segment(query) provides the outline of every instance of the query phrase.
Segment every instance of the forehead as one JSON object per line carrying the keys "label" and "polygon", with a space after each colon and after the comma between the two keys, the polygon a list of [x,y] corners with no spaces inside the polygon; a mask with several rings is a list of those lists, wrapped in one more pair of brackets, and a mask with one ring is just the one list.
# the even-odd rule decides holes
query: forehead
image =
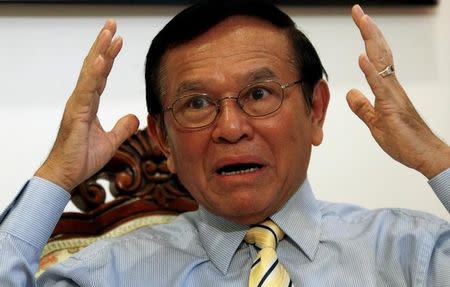
{"label": "forehead", "polygon": [[164,57],[161,72],[161,83],[165,93],[170,95],[176,93],[176,88],[187,82],[209,90],[210,86],[219,87],[225,83],[234,83],[239,86],[247,83],[257,71],[264,71],[272,78],[284,81],[289,80],[295,80],[296,73],[291,45],[284,31],[268,22],[257,18],[245,16],[234,16],[226,19],[196,38],[190,41],[169,50]]}

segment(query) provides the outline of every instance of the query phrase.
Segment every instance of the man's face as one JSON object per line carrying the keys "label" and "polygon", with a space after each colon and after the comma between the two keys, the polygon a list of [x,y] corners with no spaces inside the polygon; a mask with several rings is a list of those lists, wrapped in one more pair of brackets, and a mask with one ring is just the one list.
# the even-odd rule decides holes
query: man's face
{"label": "man's face", "polygon": [[[326,105],[321,116],[314,108],[311,114],[307,112],[300,86],[296,85],[285,90],[285,96],[282,106],[274,113],[264,117],[253,118],[245,114],[234,100],[226,100],[221,103],[221,111],[215,122],[208,127],[196,130],[187,130],[180,127],[169,112],[165,113],[166,139],[159,139],[167,158],[169,166],[197,201],[210,212],[241,224],[250,224],[264,220],[283,206],[305,179],[311,151],[311,144],[319,144],[322,138],[321,128]],[[216,99],[236,95],[244,87],[257,81],[266,80],[274,80],[282,84],[290,83],[299,79],[294,63],[290,45],[284,33],[269,23],[255,18],[240,16],[235,16],[227,19],[192,41],[169,50],[164,58],[162,69],[162,84],[165,94],[162,105],[167,108],[179,95],[179,91],[188,89],[194,93],[205,93]],[[239,172],[222,172],[225,167]]]}

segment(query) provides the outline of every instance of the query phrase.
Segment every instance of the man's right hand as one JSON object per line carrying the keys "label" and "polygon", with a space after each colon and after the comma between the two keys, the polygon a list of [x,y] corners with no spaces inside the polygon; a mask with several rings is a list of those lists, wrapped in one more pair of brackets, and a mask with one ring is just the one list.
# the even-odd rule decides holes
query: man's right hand
{"label": "man's right hand", "polygon": [[139,122],[135,115],[128,115],[118,120],[113,129],[109,132],[104,131],[97,116],[100,97],[104,89],[114,61],[122,46],[123,40],[119,37],[113,38],[116,31],[116,23],[112,20],[108,20],[98,35],[84,61],[75,89],[67,102],[57,137],[53,147],[47,159],[34,175],[48,180],[70,192],[73,188],[96,172],[108,162],[122,142],[138,130]]}

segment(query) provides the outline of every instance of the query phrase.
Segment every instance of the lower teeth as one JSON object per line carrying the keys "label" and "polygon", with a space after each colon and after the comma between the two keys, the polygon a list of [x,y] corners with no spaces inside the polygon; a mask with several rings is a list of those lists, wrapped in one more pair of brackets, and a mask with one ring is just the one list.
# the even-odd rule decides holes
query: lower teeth
{"label": "lower teeth", "polygon": [[223,171],[222,170],[221,175],[234,175],[246,173],[253,172],[259,169],[255,167],[254,168],[250,168],[245,170],[234,171],[228,172]]}

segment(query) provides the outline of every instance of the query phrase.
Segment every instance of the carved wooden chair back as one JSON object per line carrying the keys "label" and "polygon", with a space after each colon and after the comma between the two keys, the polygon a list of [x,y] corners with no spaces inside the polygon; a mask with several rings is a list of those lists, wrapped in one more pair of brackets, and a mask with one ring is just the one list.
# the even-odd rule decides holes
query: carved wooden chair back
{"label": "carved wooden chair back", "polygon": [[162,153],[150,139],[147,129],[143,129],[124,142],[110,161],[96,174],[75,188],[71,201],[81,212],[64,212],[42,254],[38,275],[50,266],[67,258],[73,253],[100,239],[122,235],[142,226],[169,222],[179,213],[196,210],[199,206],[179,181],[175,174],[171,174],[167,167],[166,159]]}

